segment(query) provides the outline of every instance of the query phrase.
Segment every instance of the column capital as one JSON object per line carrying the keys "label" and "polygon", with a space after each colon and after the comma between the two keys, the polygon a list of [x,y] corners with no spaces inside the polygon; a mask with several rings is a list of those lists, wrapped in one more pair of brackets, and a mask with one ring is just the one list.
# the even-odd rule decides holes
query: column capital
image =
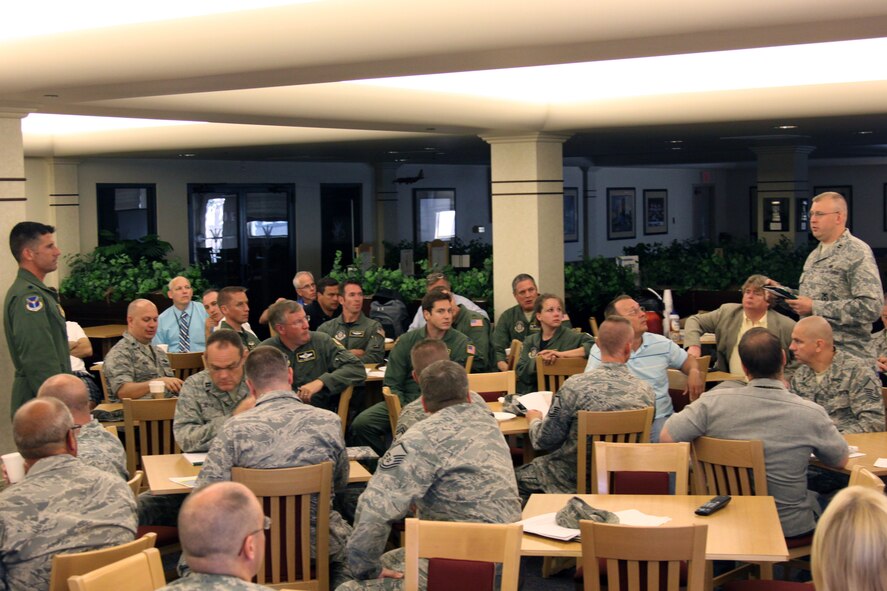
{"label": "column capital", "polygon": [[0,118],[7,119],[22,119],[26,117],[37,110],[34,108],[7,106],[0,107]]}
{"label": "column capital", "polygon": [[519,133],[513,132],[491,132],[479,135],[486,143],[492,144],[529,143],[529,142],[542,143],[555,143],[562,144],[570,138],[574,134],[568,134],[544,132],[523,132]]}

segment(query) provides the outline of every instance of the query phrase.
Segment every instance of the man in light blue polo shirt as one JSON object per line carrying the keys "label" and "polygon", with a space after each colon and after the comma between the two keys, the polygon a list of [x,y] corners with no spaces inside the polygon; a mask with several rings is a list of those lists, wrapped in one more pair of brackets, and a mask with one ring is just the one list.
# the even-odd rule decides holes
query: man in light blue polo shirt
{"label": "man in light blue polo shirt", "polygon": [[185,352],[201,352],[205,350],[207,312],[202,304],[192,300],[193,290],[189,280],[181,275],[170,280],[167,294],[173,302],[172,306],[159,315],[157,332],[152,341],[154,345],[164,344],[168,345],[168,352],[180,353]]}
{"label": "man in light blue polo shirt", "polygon": [[[656,395],[656,413],[651,432],[651,441],[658,442],[661,429],[668,417],[673,414],[673,406],[668,391],[668,379],[667,370],[671,368],[678,369],[688,376],[688,387],[692,401],[701,394],[704,386],[695,358],[691,357],[682,349],[672,341],[660,335],[646,332],[647,328],[646,314],[643,308],[629,296],[624,294],[617,297],[606,306],[605,316],[622,316],[631,322],[634,333],[631,354],[627,364],[631,373],[649,383]],[[601,366],[601,351],[595,344],[591,350],[586,368],[586,372]]]}

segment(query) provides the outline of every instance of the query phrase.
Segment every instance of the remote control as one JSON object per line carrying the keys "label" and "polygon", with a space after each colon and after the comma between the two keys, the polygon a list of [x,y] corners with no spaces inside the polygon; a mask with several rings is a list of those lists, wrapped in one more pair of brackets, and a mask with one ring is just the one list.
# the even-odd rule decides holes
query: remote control
{"label": "remote control", "polygon": [[731,500],[731,496],[724,495],[722,496],[717,496],[702,505],[696,509],[695,514],[703,516],[707,516],[712,514],[726,506]]}

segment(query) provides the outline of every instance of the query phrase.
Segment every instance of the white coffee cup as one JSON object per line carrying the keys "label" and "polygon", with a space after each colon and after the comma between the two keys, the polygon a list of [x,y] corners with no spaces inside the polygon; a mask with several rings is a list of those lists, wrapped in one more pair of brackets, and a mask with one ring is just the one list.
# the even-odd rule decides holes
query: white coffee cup
{"label": "white coffee cup", "polygon": [[157,348],[166,353],[168,352],[168,344],[159,344],[155,345]]}
{"label": "white coffee cup", "polygon": [[153,380],[149,382],[149,391],[153,398],[158,399],[165,397],[165,383],[160,380]]}
{"label": "white coffee cup", "polygon": [[24,460],[19,451],[2,455],[2,460],[5,467],[8,480],[12,484],[16,483],[23,479],[25,475],[24,464]]}

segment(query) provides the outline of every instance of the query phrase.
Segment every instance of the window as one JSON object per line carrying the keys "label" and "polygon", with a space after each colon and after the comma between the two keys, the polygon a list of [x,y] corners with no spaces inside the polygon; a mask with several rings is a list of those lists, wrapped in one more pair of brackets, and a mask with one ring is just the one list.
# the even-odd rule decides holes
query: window
{"label": "window", "polygon": [[455,190],[451,189],[414,189],[415,235],[417,242],[428,242],[436,239],[447,240],[454,237],[456,233]]}
{"label": "window", "polygon": [[112,244],[121,240],[135,240],[150,234],[156,234],[156,188],[154,184],[97,184],[98,238],[99,245]]}

